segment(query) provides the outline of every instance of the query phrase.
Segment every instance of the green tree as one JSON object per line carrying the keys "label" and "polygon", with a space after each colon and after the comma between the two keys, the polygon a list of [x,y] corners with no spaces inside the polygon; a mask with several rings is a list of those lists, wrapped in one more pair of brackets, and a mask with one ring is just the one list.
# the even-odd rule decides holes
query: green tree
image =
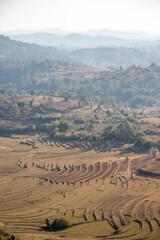
{"label": "green tree", "polygon": [[104,128],[102,133],[102,137],[107,140],[111,140],[112,138],[113,133],[112,135],[113,130],[113,126],[108,126]]}
{"label": "green tree", "polygon": [[115,133],[115,138],[118,140],[127,142],[132,143],[136,140],[138,136],[138,132],[136,127],[128,122],[127,120],[124,124],[121,124],[116,128]]}
{"label": "green tree", "polygon": [[142,134],[142,132],[135,126],[131,124],[127,121],[124,123],[123,123],[116,127],[110,126],[106,127],[103,131],[102,136],[104,139],[109,140],[120,141],[128,143],[133,143],[139,139],[139,138]]}
{"label": "green tree", "polygon": [[87,124],[86,130],[90,133],[95,131],[95,128],[93,124],[89,124],[88,126]]}
{"label": "green tree", "polygon": [[72,126],[73,128],[73,124],[72,121],[70,121],[66,119],[61,119],[59,123],[59,132],[65,132],[71,128]]}
{"label": "green tree", "polygon": [[149,150],[155,145],[153,141],[149,140],[144,137],[139,137],[135,142],[135,146],[140,148],[144,148],[148,150]]}

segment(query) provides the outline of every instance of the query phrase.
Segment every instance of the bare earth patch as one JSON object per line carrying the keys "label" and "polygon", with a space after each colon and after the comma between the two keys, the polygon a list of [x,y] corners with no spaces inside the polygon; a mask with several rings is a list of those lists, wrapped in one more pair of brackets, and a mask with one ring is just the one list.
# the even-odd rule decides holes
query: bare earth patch
{"label": "bare earth patch", "polygon": [[0,153],[3,153],[12,151],[13,149],[9,147],[0,146]]}

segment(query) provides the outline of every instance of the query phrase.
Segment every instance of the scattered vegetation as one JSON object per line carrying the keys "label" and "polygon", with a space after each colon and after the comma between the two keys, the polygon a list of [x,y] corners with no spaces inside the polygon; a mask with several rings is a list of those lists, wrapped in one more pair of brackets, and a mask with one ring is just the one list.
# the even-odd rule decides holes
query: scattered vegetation
{"label": "scattered vegetation", "polygon": [[9,234],[6,230],[4,224],[0,222],[0,240],[19,240],[19,238],[18,238],[14,235],[13,234]]}
{"label": "scattered vegetation", "polygon": [[59,219],[55,219],[52,223],[49,219],[46,219],[46,229],[50,231],[56,231],[65,229],[69,227],[69,223],[64,219],[63,218]]}
{"label": "scattered vegetation", "polygon": [[136,126],[132,124],[127,121],[127,122],[121,124],[116,127],[111,126],[107,126],[103,131],[102,135],[104,139],[109,140],[118,141],[128,143],[133,143],[137,141],[142,134],[142,131],[136,127]]}

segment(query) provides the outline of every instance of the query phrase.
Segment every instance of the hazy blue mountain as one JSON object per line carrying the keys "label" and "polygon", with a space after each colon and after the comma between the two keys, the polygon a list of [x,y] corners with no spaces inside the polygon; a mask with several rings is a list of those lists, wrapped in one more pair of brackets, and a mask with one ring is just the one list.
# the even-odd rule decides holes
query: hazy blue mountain
{"label": "hazy blue mountain", "polygon": [[27,34],[42,33],[49,33],[61,35],[66,35],[70,33],[70,32],[57,28],[52,28],[54,29],[49,29],[33,30],[27,30],[19,29],[15,30],[5,31],[0,30],[0,34],[8,36],[13,35],[13,36],[16,35]]}
{"label": "hazy blue mountain", "polygon": [[135,42],[130,40],[126,40],[110,36],[106,37],[107,36],[95,36],[95,37],[79,34],[81,33],[74,33],[64,36],[56,34],[46,33],[35,33],[33,34],[25,34],[10,36],[12,39],[21,41],[26,42],[39,44],[40,45],[57,47],[66,48],[89,48],[101,46],[115,46],[115,47],[135,44]]}
{"label": "hazy blue mountain", "polygon": [[160,33],[150,32],[139,31],[135,30],[131,30],[117,31],[106,29],[102,29],[104,30],[94,30],[86,31],[84,34],[92,36],[98,36],[96,35],[107,36],[111,36],[124,39],[149,39],[154,38],[160,36]]}
{"label": "hazy blue mountain", "polygon": [[[159,43],[160,37],[152,38],[147,38],[148,37],[152,35],[148,33],[147,33],[132,31],[119,31],[103,30],[101,31],[94,31],[86,32],[86,35],[79,33],[72,33],[64,35],[65,34],[57,34],[41,32],[37,33],[26,34],[10,35],[10,38],[16,40],[24,42],[33,43],[45,46],[49,46],[56,47],[64,49],[72,49],[85,48],[108,47],[126,47],[141,48],[139,49],[146,48],[151,48],[151,47],[159,45]],[[147,37],[145,38],[147,39],[140,39],[140,35],[142,37]],[[57,32],[61,32],[62,31],[58,29],[57,28]],[[103,36],[106,34],[108,36]],[[137,39],[133,38],[137,37]],[[91,34],[91,36],[88,35]],[[43,30],[46,31],[48,30]],[[128,40],[127,38],[128,35]]]}
{"label": "hazy blue mountain", "polygon": [[160,37],[160,31],[159,33],[155,32],[149,32],[134,30],[123,30],[119,31],[117,30],[103,29],[99,30],[95,29],[86,31],[76,31],[70,32],[72,31],[67,31],[57,28],[49,29],[31,30],[20,30],[4,31],[0,31],[0,34],[7,35],[18,35],[25,34],[44,33],[50,33],[63,36],[73,33],[79,33],[83,35],[92,36],[110,36],[118,38],[127,39],[148,39]]}

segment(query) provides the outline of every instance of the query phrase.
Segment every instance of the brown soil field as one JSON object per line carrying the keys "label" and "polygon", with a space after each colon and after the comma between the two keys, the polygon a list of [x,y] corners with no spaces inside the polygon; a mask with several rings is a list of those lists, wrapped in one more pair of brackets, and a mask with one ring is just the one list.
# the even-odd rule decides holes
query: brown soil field
{"label": "brown soil field", "polygon": [[[9,231],[20,237],[21,240],[64,239],[114,239],[120,239],[124,240],[129,239],[141,239],[156,240],[160,239],[160,178],[152,177],[145,177],[136,175],[136,169],[143,168],[149,166],[153,166],[160,171],[160,161],[153,158],[147,154],[137,154],[134,152],[129,152],[127,161],[124,152],[126,145],[119,148],[110,150],[102,151],[104,142],[80,142],[76,141],[72,142],[49,141],[42,135],[20,135],[9,137],[0,137],[0,145],[6,151],[0,151],[0,222],[4,223]],[[64,218],[69,222],[70,227],[62,231],[52,232],[44,230],[45,222],[46,217],[52,221],[56,218]]]}

